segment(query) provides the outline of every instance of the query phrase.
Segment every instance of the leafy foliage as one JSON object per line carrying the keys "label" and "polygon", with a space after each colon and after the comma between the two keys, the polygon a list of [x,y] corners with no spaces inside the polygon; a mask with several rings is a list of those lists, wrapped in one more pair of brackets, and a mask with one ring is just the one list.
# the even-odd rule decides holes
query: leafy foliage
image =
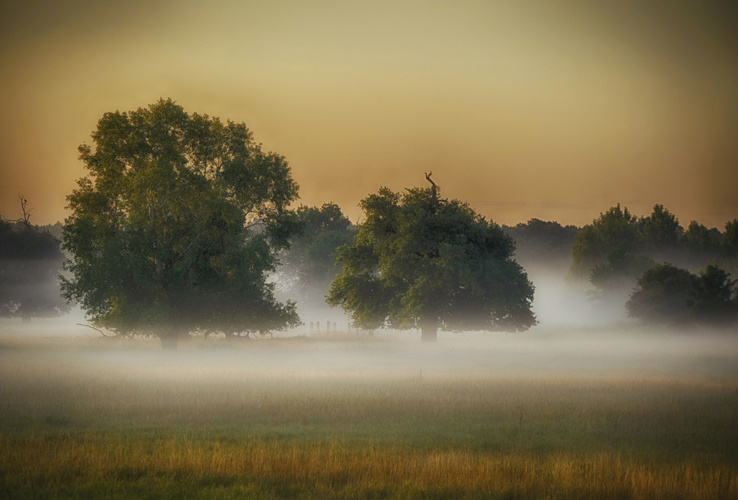
{"label": "leafy foliage", "polygon": [[709,229],[704,225],[693,220],[681,237],[681,242],[683,246],[692,260],[696,260],[703,261],[719,254],[721,241],[721,233],[715,228]]}
{"label": "leafy foliage", "polygon": [[294,213],[286,208],[297,196],[297,188],[284,157],[262,151],[245,125],[189,113],[169,99],[129,113],[113,112],[103,115],[92,137],[95,147],[83,144],[78,150],[88,172],[68,198],[71,214],[63,227],[63,246],[72,257],[66,264],[73,277],[63,283],[65,297],[78,300],[95,324],[123,333],[153,333],[170,340],[194,328],[234,333],[275,330],[298,322],[293,304],[278,304],[265,277],[275,266],[274,248],[284,246],[297,227]]}
{"label": "leafy foliage", "polygon": [[638,218],[630,213],[627,208],[621,208],[619,204],[604,213],[590,225],[584,226],[577,235],[572,248],[572,274],[585,277],[595,265],[603,263],[609,254],[614,250],[620,249],[631,254],[639,250],[640,244]]}
{"label": "leafy foliage", "polygon": [[69,312],[69,304],[61,297],[58,276],[61,270],[64,257],[57,242],[52,235],[27,223],[12,224],[0,218],[0,316],[18,316],[28,320],[33,317],[42,317],[57,316]]}
{"label": "leafy foliage", "polygon": [[422,327],[424,340],[434,340],[438,328],[451,331],[468,330],[525,330],[536,323],[531,307],[533,288],[521,266],[512,258],[515,247],[514,241],[496,224],[488,222],[461,201],[439,198],[436,186],[426,189],[410,189],[403,196],[385,188],[361,201],[366,217],[352,246],[342,248],[338,256],[344,267],[332,285],[328,300],[331,305],[340,305],[350,312],[356,326],[370,329],[387,326],[402,329]]}
{"label": "leafy foliage", "polygon": [[670,321],[678,321],[686,319],[688,309],[692,302],[691,294],[694,284],[694,276],[686,270],[675,267],[671,264],[666,263],[649,268],[638,280],[638,286],[626,304],[629,315],[649,322]]}
{"label": "leafy foliage", "polygon": [[667,263],[656,266],[646,271],[638,281],[638,285],[626,305],[630,315],[648,322],[726,324],[738,319],[738,289],[728,273],[714,265],[709,265],[697,275]]}

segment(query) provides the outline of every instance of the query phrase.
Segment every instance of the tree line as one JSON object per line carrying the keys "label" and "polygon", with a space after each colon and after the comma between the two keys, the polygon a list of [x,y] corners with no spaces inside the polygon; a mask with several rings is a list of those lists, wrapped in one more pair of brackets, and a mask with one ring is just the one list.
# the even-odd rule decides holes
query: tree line
{"label": "tree line", "polygon": [[[348,311],[357,328],[419,329],[423,340],[435,340],[437,330],[525,330],[538,323],[532,311],[534,287],[520,261],[571,261],[571,276],[587,279],[605,296],[635,283],[641,288],[629,298],[628,309],[633,316],[651,320],[660,306],[644,307],[644,296],[653,297],[651,284],[667,278],[653,270],[661,260],[688,267],[711,265],[700,274],[681,279],[690,286],[683,294],[698,319],[712,310],[705,298],[716,293],[727,300],[726,311],[735,309],[735,284],[724,269],[735,269],[738,221],[729,221],[724,234],[693,221],[685,231],[665,208],[657,204],[652,215],[639,219],[617,205],[583,228],[534,219],[510,228],[487,220],[461,201],[444,198],[429,172],[425,177],[429,185],[399,193],[383,188],[361,201],[365,221],[355,227],[334,203],[293,209],[299,190],[285,157],[263,150],[245,125],[186,111],[173,101],[163,99],[152,105],[129,112],[105,112],[92,135],[92,145],[82,144],[78,150],[87,173],[68,197],[70,216],[65,220],[58,243],[51,235],[28,224],[18,228],[5,221],[0,226],[4,262],[11,268],[25,243],[45,247],[58,267],[45,275],[59,274],[59,263],[64,261],[60,282],[64,305],[50,307],[61,314],[72,301],[80,305],[93,325],[122,335],[151,334],[159,336],[164,347],[176,347],[178,339],[195,330],[221,333],[231,337],[265,333],[300,325],[294,301],[279,302],[275,295],[274,275],[302,300],[325,300]],[[1,297],[3,314],[26,314],[32,299],[6,293]],[[20,289],[8,270],[2,270],[2,290]]]}

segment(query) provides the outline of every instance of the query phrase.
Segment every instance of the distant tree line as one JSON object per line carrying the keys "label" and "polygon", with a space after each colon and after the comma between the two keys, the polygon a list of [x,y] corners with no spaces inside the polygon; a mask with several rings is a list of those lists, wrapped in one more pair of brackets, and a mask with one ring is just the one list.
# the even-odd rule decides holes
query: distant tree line
{"label": "distant tree line", "polygon": [[9,317],[20,317],[25,323],[33,318],[58,316],[67,313],[70,308],[67,302],[61,296],[58,277],[61,271],[64,258],[57,241],[51,231],[58,230],[60,225],[41,227],[31,224],[24,202],[24,219],[8,221],[0,217],[0,316]]}
{"label": "distant tree line", "polygon": [[515,256],[524,266],[540,264],[550,267],[557,265],[570,265],[572,249],[580,229],[573,225],[563,226],[559,223],[554,221],[545,221],[534,218],[525,223],[520,223],[514,226],[502,226],[504,231],[515,240],[516,246]]}
{"label": "distant tree line", "polygon": [[603,213],[589,225],[584,226],[578,233],[573,246],[571,272],[573,276],[588,279],[595,288],[595,296],[605,302],[627,301],[627,310],[631,316],[653,322],[661,320],[666,322],[688,318],[693,322],[724,322],[734,320],[738,309],[738,293],[729,274],[738,272],[738,218],[725,223],[723,233],[714,228],[710,229],[693,220],[685,230],[674,215],[661,205],[655,205],[651,214],[645,217],[637,217],[618,204]]}

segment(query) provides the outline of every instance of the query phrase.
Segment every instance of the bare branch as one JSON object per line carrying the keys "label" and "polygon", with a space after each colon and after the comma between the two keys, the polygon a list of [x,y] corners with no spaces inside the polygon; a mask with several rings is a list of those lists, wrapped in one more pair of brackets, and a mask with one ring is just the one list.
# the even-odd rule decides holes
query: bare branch
{"label": "bare branch", "polygon": [[102,330],[94,327],[90,325],[86,324],[77,323],[78,326],[80,326],[92,329],[103,335],[101,336],[109,338],[117,336],[114,334],[107,334]]}
{"label": "bare branch", "polygon": [[434,188],[437,187],[433,180],[431,178],[432,174],[432,170],[431,172],[425,173],[425,177],[427,181],[431,183],[431,184]]}
{"label": "bare branch", "polygon": [[33,209],[32,208],[28,208],[27,204],[27,200],[22,193],[18,195],[21,204],[22,218],[17,220],[17,222],[21,222],[25,224],[25,226],[31,228],[30,218],[30,214]]}

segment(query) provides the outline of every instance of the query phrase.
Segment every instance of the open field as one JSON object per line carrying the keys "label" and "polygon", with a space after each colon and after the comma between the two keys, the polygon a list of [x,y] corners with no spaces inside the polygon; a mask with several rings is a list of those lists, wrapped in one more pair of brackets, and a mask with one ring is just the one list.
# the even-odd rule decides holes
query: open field
{"label": "open field", "polygon": [[522,335],[441,335],[437,346],[420,346],[417,336],[388,334],[363,337],[342,335],[247,341],[229,347],[218,341],[195,340],[176,352],[162,352],[154,340],[123,341],[91,338],[39,324],[30,326],[6,323],[0,331],[0,498],[116,498],[139,497],[190,498],[385,498],[738,498],[738,342],[726,335],[623,331],[549,331],[537,329]]}

